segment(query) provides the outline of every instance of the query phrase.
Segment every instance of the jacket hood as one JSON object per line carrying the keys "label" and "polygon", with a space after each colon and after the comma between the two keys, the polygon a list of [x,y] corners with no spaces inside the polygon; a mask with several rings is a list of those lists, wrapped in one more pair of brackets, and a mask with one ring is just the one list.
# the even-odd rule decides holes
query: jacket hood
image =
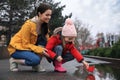
{"label": "jacket hood", "polygon": [[54,35],[58,34],[58,32],[62,31],[62,28],[64,27],[58,27],[54,29],[53,34]]}

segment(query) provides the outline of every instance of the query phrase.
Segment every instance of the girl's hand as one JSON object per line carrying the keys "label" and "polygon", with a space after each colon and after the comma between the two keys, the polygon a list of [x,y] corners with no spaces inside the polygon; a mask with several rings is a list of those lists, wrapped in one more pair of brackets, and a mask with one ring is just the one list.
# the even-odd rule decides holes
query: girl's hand
{"label": "girl's hand", "polygon": [[82,61],[82,62],[86,69],[90,68],[89,67],[89,64],[85,61]]}
{"label": "girl's hand", "polygon": [[60,56],[58,56],[57,59],[58,62],[60,62],[64,59]]}

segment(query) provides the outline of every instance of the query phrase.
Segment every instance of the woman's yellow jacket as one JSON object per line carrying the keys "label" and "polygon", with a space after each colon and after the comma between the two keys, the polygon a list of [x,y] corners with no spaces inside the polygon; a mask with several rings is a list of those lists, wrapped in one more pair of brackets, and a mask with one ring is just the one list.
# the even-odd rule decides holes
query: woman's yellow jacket
{"label": "woman's yellow jacket", "polygon": [[[36,28],[37,24],[36,23],[31,21],[32,20],[27,20],[21,28],[19,32],[18,32],[12,37],[10,42],[8,46],[8,50],[11,56],[12,52],[13,53],[17,50],[27,50],[32,51],[39,54],[42,54],[43,50],[43,47],[34,45],[36,44],[38,33],[37,35]],[[49,37],[48,33],[46,36],[47,40]]]}

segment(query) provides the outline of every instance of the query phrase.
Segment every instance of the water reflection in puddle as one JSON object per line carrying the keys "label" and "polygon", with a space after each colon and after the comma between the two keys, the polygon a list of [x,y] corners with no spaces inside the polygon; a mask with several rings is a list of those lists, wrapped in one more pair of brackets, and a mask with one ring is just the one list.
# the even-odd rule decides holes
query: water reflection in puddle
{"label": "water reflection in puddle", "polygon": [[103,64],[98,64],[100,65],[95,65],[95,69],[93,73],[88,73],[83,67],[79,66],[77,70],[73,73],[74,75],[77,79],[75,80],[120,80],[120,75],[119,77],[120,73],[120,67],[117,65]]}

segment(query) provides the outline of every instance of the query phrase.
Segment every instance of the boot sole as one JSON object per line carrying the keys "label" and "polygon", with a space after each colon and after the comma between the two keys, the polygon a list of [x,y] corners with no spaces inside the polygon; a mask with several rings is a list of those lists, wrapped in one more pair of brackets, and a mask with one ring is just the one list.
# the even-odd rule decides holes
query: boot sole
{"label": "boot sole", "polygon": [[54,72],[65,73],[68,71],[62,71],[54,70]]}

